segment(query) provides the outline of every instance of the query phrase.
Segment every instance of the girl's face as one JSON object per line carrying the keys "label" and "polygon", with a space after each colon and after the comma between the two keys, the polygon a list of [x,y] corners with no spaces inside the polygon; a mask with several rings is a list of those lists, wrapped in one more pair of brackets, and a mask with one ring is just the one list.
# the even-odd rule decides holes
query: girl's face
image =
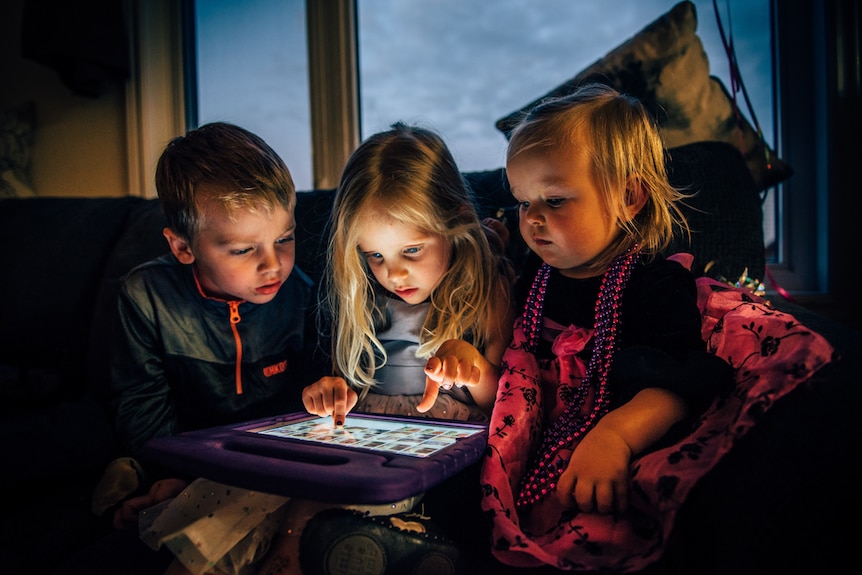
{"label": "girl's face", "polygon": [[278,205],[270,213],[262,209],[253,213],[246,210],[237,210],[231,218],[225,208],[213,202],[203,202],[201,208],[203,223],[202,229],[197,233],[191,246],[167,229],[165,233],[173,251],[181,262],[193,264],[202,289],[208,296],[228,300],[243,300],[258,304],[267,303],[273,299],[292,271],[295,260],[295,224],[293,214]]}
{"label": "girl's face", "polygon": [[426,301],[441,281],[449,267],[450,255],[450,246],[445,238],[436,234],[428,234],[414,226],[385,217],[362,218],[358,226],[358,248],[378,282],[386,289],[410,304],[417,304]]}
{"label": "girl's face", "polygon": [[530,149],[515,156],[507,165],[507,174],[513,194],[519,203],[519,225],[521,234],[528,245],[546,263],[559,270],[565,277],[582,278],[595,275],[595,271],[586,271],[580,267],[591,261],[609,245],[620,231],[613,217],[603,206],[600,192],[591,175],[591,160],[583,147],[557,146],[551,149]]}

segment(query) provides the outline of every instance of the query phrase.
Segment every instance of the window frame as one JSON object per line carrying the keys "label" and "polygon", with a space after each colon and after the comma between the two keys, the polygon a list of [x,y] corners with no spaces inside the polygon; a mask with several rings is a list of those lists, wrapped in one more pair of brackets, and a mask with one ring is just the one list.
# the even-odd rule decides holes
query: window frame
{"label": "window frame", "polygon": [[862,326],[855,279],[857,258],[849,251],[858,245],[856,220],[862,211],[857,175],[860,147],[857,133],[862,105],[860,71],[860,8],[855,0],[801,0],[792,3],[773,0],[771,4],[775,63],[776,125],[781,156],[794,170],[793,176],[780,185],[783,258],[768,267],[775,283],[767,286],[772,294],[786,290],[792,301],[858,327]]}
{"label": "window frame", "polygon": [[166,143],[175,136],[184,133],[189,125],[187,113],[194,96],[193,86],[186,83],[188,64],[186,60],[187,47],[183,39],[188,37],[186,3],[169,0],[125,0],[131,51],[131,74],[126,86],[126,110],[127,182],[130,195],[155,198],[156,192],[153,172]]}
{"label": "window frame", "polygon": [[780,218],[778,262],[768,265],[774,284],[767,286],[774,290],[779,288],[805,296],[822,293],[827,290],[827,264],[828,242],[826,236],[816,231],[826,229],[826,192],[828,188],[824,168],[827,158],[822,154],[814,155],[814,150],[827,150],[824,128],[828,111],[825,106],[825,68],[814,63],[823,60],[823,36],[816,34],[816,29],[822,29],[822,11],[813,6],[801,9],[798,3],[792,11],[786,2],[773,2],[771,7],[772,19],[774,87],[776,116],[775,123],[780,156],[793,168],[794,174],[778,186]]}
{"label": "window frame", "polygon": [[350,155],[359,145],[360,126],[357,45],[357,21],[355,0],[318,0],[311,2],[306,1],[310,77],[309,81],[311,112],[312,180],[315,189],[335,188],[338,184],[343,167]]}
{"label": "window frame", "polygon": [[[853,245],[851,218],[859,214],[859,193],[840,193],[836,184],[850,185],[856,181],[851,171],[859,147],[852,135],[852,123],[832,116],[836,101],[858,118],[858,70],[851,70],[854,56],[858,61],[859,15],[853,0],[802,0],[792,3],[772,0],[771,7],[774,44],[775,128],[778,154],[793,167],[794,175],[769,193],[777,193],[782,227],[779,231],[779,262],[769,264],[769,276],[763,279],[771,295],[786,289],[798,303],[823,305],[836,294],[850,296],[852,265],[844,257],[845,245]],[[137,67],[129,92],[130,176],[141,195],[155,197],[151,186],[142,176],[168,138],[193,125],[194,111],[186,106],[195,99],[194,84],[186,80],[193,57],[180,58],[169,54],[189,53],[176,47],[193,45],[193,23],[187,23],[195,0],[183,0],[181,9],[169,0],[142,2],[129,0],[134,23]],[[360,132],[356,0],[318,0],[307,3],[312,121],[312,155],[314,188],[336,187],[343,164],[358,144]],[[841,84],[849,74],[856,84],[850,86],[849,107]],[[850,151],[836,157],[836,151],[849,146]]]}

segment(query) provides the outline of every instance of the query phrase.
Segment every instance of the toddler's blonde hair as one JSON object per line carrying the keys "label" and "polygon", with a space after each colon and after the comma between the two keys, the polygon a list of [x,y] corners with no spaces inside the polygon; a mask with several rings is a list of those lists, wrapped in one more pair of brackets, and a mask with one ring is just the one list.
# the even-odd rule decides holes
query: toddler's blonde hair
{"label": "toddler's blonde hair", "polygon": [[[544,100],[526,114],[512,132],[507,151],[507,162],[526,150],[556,147],[583,148],[590,155],[593,181],[601,191],[603,207],[614,216],[621,233],[588,267],[599,272],[607,268],[611,261],[636,243],[640,244],[642,252],[648,259],[663,251],[671,242],[677,228],[689,234],[689,226],[677,203],[688,197],[684,191],[673,187],[668,180],[666,169],[666,150],[657,127],[640,101],[603,84],[587,84],[568,95]],[[634,218],[628,218],[626,210],[628,189],[634,185],[643,186],[647,196],[646,204]]]}

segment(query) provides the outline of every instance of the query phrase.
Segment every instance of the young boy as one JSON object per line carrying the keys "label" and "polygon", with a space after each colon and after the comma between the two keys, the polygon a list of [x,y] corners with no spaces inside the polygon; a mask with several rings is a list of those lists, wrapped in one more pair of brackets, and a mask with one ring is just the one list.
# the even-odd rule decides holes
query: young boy
{"label": "young boy", "polygon": [[[135,267],[124,278],[119,297],[119,328],[112,352],[110,403],[122,447],[136,459],[143,444],[152,438],[302,409],[301,388],[320,376],[326,366],[318,352],[313,315],[313,283],[301,270],[295,269],[294,210],[296,199],[293,181],[283,161],[261,138],[238,126],[212,122],[169,142],[156,167],[156,183],[160,204],[168,225],[163,231],[172,253]],[[136,524],[138,511],[177,495],[187,483],[182,479],[154,481],[148,493],[127,500],[115,511],[114,524],[117,528]]]}

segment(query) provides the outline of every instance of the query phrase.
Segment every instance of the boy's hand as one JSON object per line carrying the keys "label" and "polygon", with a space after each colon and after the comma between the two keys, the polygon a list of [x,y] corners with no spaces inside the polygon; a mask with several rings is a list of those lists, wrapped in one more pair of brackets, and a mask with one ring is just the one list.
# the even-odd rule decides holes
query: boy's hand
{"label": "boy's hand", "polygon": [[346,381],[342,377],[327,376],[308,386],[302,391],[302,398],[305,409],[310,413],[322,417],[332,415],[334,424],[338,426],[343,425],[346,416],[355,406],[358,400],[358,394],[347,385]]}
{"label": "boy's hand", "polygon": [[487,365],[487,361],[481,353],[472,345],[462,340],[453,339],[443,343],[433,357],[429,358],[424,369],[426,376],[426,390],[416,410],[423,413],[431,409],[436,401],[440,388],[451,389],[453,385],[458,387],[467,386],[474,386],[479,384],[483,367]]}
{"label": "boy's hand", "polygon": [[177,478],[158,480],[152,485],[147,494],[131,498],[121,503],[115,511],[113,519],[113,527],[118,530],[130,527],[137,527],[139,512],[176,496],[183,491],[188,484],[188,480]]}

